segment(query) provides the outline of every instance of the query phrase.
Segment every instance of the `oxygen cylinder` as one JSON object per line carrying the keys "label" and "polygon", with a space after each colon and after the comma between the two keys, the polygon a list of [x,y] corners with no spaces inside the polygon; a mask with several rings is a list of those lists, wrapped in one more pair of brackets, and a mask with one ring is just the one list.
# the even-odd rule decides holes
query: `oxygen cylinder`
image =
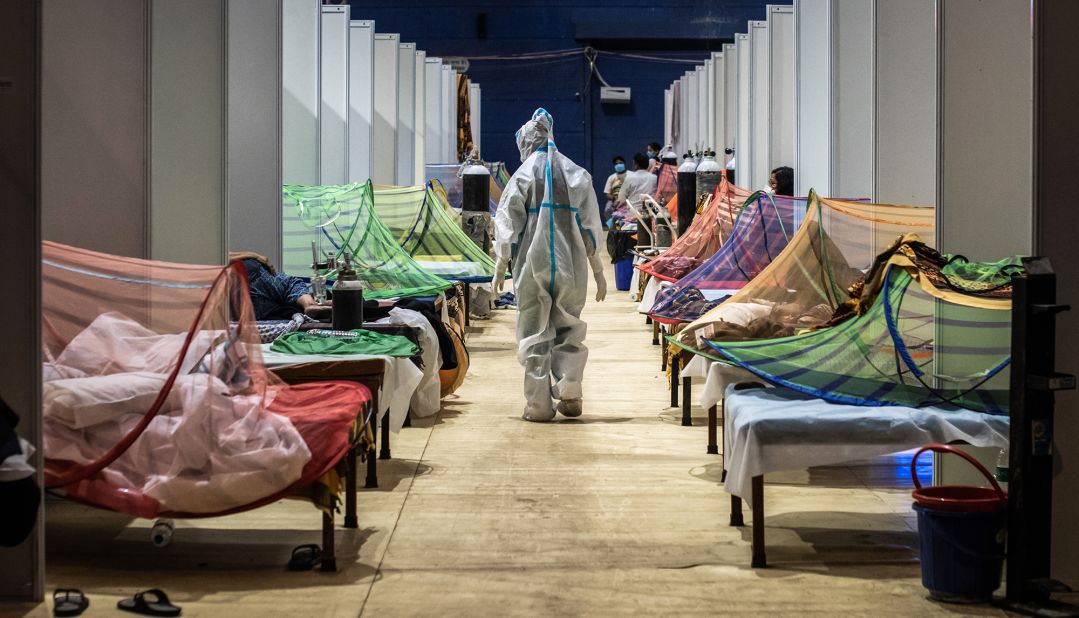
{"label": "oxygen cylinder", "polygon": [[722,176],[722,168],[716,160],[716,153],[713,151],[705,151],[703,159],[696,169],[696,193],[698,198],[703,195],[711,195],[716,186],[721,182]]}
{"label": "oxygen cylinder", "polygon": [[684,161],[678,169],[677,176],[678,235],[681,236],[690,225],[695,215],[697,198],[696,193],[696,175],[697,165],[691,153],[687,152],[684,156]]}
{"label": "oxygen cylinder", "polygon": [[461,175],[463,194],[461,226],[465,232],[475,244],[488,254],[492,252],[490,205],[490,171],[480,162],[473,162],[470,156],[470,161],[464,164]]}
{"label": "oxygen cylinder", "polygon": [[344,253],[344,266],[343,266],[332,289],[332,329],[345,331],[363,328],[363,294],[362,287],[352,266],[350,253]]}
{"label": "oxygen cylinder", "polygon": [[490,193],[490,172],[486,167],[480,164],[472,164],[466,166],[462,173],[462,192],[463,196],[462,211],[489,213]]}

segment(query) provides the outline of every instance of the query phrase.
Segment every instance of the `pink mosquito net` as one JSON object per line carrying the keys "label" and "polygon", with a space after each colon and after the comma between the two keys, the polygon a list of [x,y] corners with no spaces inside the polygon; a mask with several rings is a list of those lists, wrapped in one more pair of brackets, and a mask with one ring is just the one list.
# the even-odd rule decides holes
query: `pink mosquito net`
{"label": "pink mosquito net", "polygon": [[371,396],[364,386],[343,381],[286,386],[264,367],[244,269],[239,263],[228,266],[187,265],[119,257],[48,242],[43,245],[43,405],[46,484],[74,500],[140,517],[193,517],[217,515],[254,508],[310,484],[345,457]]}

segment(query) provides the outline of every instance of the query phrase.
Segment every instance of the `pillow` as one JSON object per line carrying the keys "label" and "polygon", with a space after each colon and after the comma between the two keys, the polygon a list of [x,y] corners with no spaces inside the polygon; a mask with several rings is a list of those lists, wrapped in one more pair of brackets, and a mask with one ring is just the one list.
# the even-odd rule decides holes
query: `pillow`
{"label": "pillow", "polygon": [[103,376],[60,379],[43,383],[43,415],[74,429],[80,429],[106,422],[119,421],[123,416],[132,414],[141,415],[148,411],[166,382],[168,374],[141,372],[111,374]]}

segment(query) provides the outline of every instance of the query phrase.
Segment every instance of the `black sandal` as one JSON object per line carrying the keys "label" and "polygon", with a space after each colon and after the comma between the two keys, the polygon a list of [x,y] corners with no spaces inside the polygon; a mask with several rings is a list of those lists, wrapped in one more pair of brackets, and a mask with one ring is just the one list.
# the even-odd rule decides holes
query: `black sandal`
{"label": "black sandal", "polygon": [[89,600],[79,589],[55,589],[53,596],[54,605],[53,616],[77,616],[82,614],[86,610],[89,605]]}
{"label": "black sandal", "polygon": [[135,594],[131,599],[125,599],[117,602],[117,608],[121,610],[144,615],[173,617],[181,614],[181,608],[171,604],[165,592],[159,589],[150,589]]}
{"label": "black sandal", "polygon": [[289,571],[305,571],[310,570],[322,562],[322,555],[321,548],[316,544],[305,544],[294,548],[287,567]]}

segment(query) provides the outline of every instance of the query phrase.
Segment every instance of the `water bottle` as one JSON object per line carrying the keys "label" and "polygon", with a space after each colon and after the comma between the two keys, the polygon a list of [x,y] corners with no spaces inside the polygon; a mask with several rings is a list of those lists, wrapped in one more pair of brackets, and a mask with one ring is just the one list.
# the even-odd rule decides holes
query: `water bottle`
{"label": "water bottle", "polygon": [[1000,449],[996,462],[994,475],[1002,489],[1007,490],[1009,478],[1009,449],[1006,447]]}
{"label": "water bottle", "polygon": [[162,548],[168,546],[171,542],[174,530],[174,522],[170,519],[157,519],[151,529],[151,542],[155,547]]}

